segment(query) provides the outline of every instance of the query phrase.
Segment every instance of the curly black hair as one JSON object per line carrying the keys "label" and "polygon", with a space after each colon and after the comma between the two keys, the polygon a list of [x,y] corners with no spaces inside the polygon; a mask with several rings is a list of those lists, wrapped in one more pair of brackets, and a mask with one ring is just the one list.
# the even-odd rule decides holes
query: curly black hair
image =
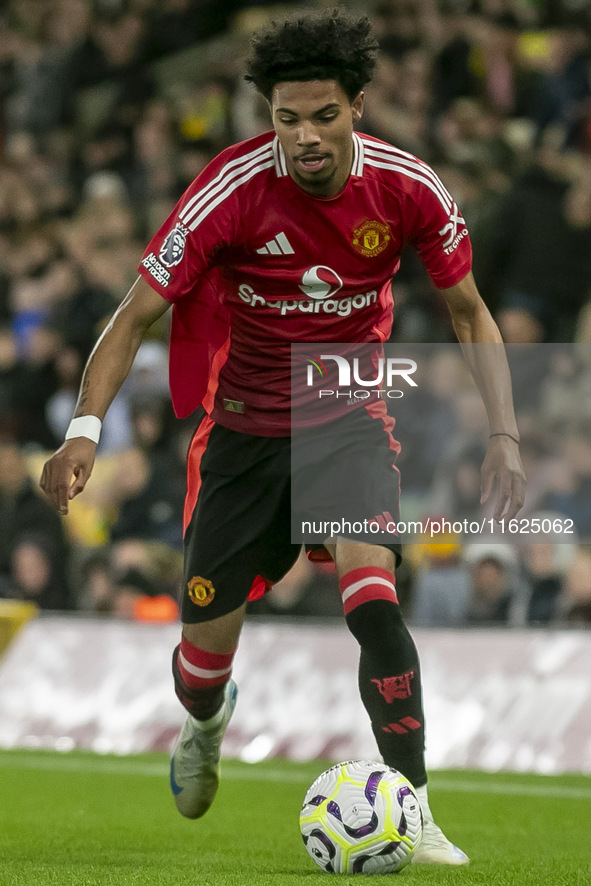
{"label": "curly black hair", "polygon": [[335,79],[351,101],[371,79],[377,60],[378,43],[371,34],[371,23],[368,17],[355,18],[339,10],[327,13],[306,15],[280,23],[274,23],[267,29],[255,35],[252,42],[252,54],[246,65],[245,79],[253,84],[270,102],[273,88],[279,82]]}

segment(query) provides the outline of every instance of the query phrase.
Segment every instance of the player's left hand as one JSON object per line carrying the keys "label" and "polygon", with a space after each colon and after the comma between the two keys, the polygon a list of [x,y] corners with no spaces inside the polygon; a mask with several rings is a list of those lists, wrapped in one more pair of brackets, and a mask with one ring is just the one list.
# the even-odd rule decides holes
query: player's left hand
{"label": "player's left hand", "polygon": [[496,478],[498,482],[497,499],[493,518],[498,521],[503,517],[507,520],[513,519],[523,506],[525,496],[526,478],[519,452],[518,444],[511,438],[507,436],[493,436],[489,441],[487,452],[481,471],[481,503],[485,503],[490,498]]}

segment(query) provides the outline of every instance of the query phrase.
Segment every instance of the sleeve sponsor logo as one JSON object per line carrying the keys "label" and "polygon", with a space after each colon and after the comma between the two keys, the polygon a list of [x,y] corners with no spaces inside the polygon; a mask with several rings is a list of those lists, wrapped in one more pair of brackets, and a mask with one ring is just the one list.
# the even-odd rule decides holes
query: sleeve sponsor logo
{"label": "sleeve sponsor logo", "polygon": [[468,236],[468,231],[466,227],[459,227],[465,225],[465,221],[461,214],[455,202],[453,202],[451,211],[449,216],[450,220],[443,228],[439,230],[439,234],[444,237],[443,248],[444,253],[448,255],[453,252],[464,237]]}
{"label": "sleeve sponsor logo", "polygon": [[168,234],[164,240],[159,253],[159,257],[162,263],[168,268],[176,266],[181,262],[185,250],[187,233],[186,229],[181,223],[177,223],[173,229]]}
{"label": "sleeve sponsor logo", "polygon": [[171,273],[165,269],[153,252],[151,253],[143,259],[141,263],[143,267],[147,270],[162,287],[167,287],[171,279]]}

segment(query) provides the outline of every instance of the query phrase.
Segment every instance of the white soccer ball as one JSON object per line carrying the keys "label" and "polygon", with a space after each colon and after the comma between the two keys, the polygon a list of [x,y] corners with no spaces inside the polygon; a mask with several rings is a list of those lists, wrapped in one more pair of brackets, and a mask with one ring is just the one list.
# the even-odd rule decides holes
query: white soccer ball
{"label": "white soccer ball", "polygon": [[411,784],[400,772],[382,763],[358,760],[340,763],[323,772],[307,791],[300,814],[300,830],[308,853],[317,865],[328,873],[343,873],[384,874],[399,871],[409,862],[422,834],[422,814],[419,801]]}

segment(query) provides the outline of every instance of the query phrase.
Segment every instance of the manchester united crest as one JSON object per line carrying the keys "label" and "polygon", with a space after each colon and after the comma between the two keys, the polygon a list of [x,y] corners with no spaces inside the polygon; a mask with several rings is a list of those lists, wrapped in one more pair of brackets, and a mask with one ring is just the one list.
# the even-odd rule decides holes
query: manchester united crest
{"label": "manchester united crest", "polygon": [[365,256],[372,257],[379,255],[388,245],[391,239],[391,235],[389,226],[378,221],[374,220],[364,222],[361,226],[354,230],[352,243],[357,252]]}
{"label": "manchester united crest", "polygon": [[215,593],[212,582],[199,576],[195,576],[188,582],[188,593],[192,602],[199,606],[206,606],[210,604],[214,597]]}

